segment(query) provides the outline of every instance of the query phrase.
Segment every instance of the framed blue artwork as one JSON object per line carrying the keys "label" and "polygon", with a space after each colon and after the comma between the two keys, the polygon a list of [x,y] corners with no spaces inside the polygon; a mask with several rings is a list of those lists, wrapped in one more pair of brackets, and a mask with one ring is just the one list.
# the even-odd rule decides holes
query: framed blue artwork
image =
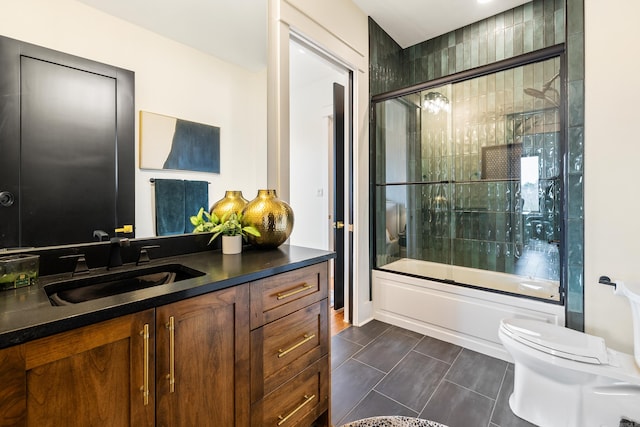
{"label": "framed blue artwork", "polygon": [[220,173],[220,127],[213,126],[140,110],[140,169],[182,170],[215,173]]}

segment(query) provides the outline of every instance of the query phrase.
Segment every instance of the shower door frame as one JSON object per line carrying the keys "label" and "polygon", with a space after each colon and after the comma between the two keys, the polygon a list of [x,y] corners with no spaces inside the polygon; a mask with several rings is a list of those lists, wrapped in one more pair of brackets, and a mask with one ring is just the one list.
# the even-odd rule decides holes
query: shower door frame
{"label": "shower door frame", "polygon": [[[567,152],[566,143],[567,139],[566,98],[566,58],[565,43],[549,47],[494,63],[407,87],[376,95],[371,98],[371,123],[370,178],[371,185],[370,196],[370,219],[371,229],[370,262],[373,270],[389,271],[395,273],[412,276],[412,274],[396,272],[377,267],[376,258],[378,244],[375,233],[377,206],[380,202],[377,198],[376,170],[377,160],[377,149],[376,132],[377,126],[376,107],[378,103],[427,90],[515,68],[559,57],[560,63],[560,97],[562,101],[558,107],[560,118],[560,139],[559,144],[563,153]],[[566,310],[566,287],[568,271],[567,264],[567,214],[568,210],[566,193],[568,174],[566,173],[565,156],[561,155],[559,160],[560,164],[560,194],[564,195],[561,201],[560,233],[561,237],[559,244],[560,281],[559,290],[560,296],[559,301],[541,300],[548,303],[564,305]],[[449,280],[443,280],[428,278],[430,280],[464,286],[474,286]],[[423,184],[420,182],[407,182],[406,185]],[[519,297],[537,299],[524,295],[512,294]],[[414,277],[425,278],[423,275]]]}

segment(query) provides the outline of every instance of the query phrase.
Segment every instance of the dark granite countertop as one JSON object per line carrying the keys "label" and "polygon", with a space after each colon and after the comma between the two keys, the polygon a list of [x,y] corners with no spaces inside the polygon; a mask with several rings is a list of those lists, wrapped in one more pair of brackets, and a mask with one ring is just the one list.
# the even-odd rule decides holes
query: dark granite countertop
{"label": "dark granite countertop", "polygon": [[[219,250],[207,251],[158,259],[139,267],[132,264],[119,267],[118,270],[142,268],[165,264],[179,264],[206,273],[199,277],[66,306],[52,306],[44,290],[45,285],[71,279],[70,273],[47,276],[38,279],[38,283],[29,287],[0,292],[0,349],[61,332],[203,294],[325,261],[334,257],[334,253],[320,250],[283,245],[271,250],[246,249],[240,255],[222,255]],[[104,267],[92,270],[91,275],[106,274]]]}

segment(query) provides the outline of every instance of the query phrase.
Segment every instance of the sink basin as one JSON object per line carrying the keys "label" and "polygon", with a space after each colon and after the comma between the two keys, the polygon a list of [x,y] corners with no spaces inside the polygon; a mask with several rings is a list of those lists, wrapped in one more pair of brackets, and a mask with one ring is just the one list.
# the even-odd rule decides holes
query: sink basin
{"label": "sink basin", "polygon": [[57,306],[74,304],[156,286],[180,281],[204,275],[205,273],[186,267],[180,264],[168,264],[110,273],[102,275],[90,276],[45,285],[44,289],[52,305]]}

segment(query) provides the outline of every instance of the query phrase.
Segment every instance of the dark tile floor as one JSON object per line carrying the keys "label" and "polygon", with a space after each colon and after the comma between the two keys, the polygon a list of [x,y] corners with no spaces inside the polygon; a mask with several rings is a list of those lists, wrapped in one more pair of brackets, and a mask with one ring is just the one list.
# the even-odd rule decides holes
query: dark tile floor
{"label": "dark tile floor", "polygon": [[524,427],[533,425],[514,416],[508,406],[508,399],[513,387],[513,365],[503,361],[451,344],[378,321],[373,321],[362,327],[350,327],[332,337],[332,422],[337,427],[347,422],[372,416],[389,415],[400,415],[417,417],[436,421],[451,427]]}

